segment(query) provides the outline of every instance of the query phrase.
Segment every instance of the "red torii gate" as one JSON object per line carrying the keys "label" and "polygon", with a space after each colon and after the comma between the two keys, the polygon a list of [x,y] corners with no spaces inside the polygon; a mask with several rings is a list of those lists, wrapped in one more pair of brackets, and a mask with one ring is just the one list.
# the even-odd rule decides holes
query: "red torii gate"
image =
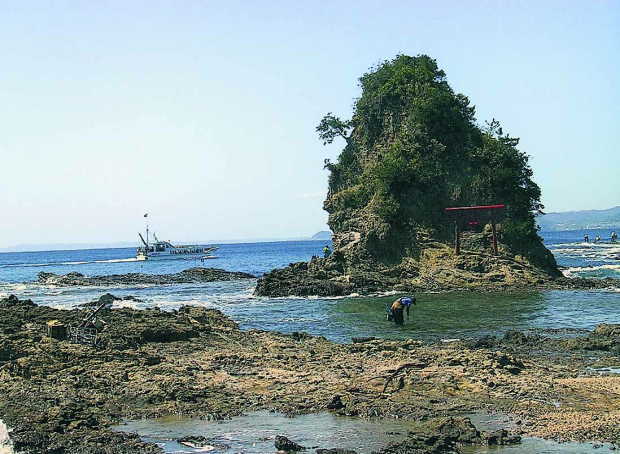
{"label": "red torii gate", "polygon": [[455,254],[460,254],[460,232],[465,225],[470,225],[483,223],[485,224],[490,223],[492,228],[493,251],[496,256],[498,252],[496,228],[496,223],[503,216],[504,204],[497,204],[493,205],[472,206],[462,207],[455,207],[445,208],[445,212],[454,218],[455,234]]}

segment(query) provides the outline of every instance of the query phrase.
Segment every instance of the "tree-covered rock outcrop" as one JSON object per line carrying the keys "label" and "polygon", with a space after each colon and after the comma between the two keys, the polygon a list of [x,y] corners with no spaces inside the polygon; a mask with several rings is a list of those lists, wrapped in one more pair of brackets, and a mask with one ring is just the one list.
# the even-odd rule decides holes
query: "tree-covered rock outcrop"
{"label": "tree-covered rock outcrop", "polygon": [[[475,117],[475,109],[467,97],[454,91],[436,61],[425,55],[413,57],[400,55],[373,68],[360,78],[361,95],[355,102],[352,118],[344,121],[328,113],[318,125],[317,131],[324,144],[343,141],[344,147],[336,162],[324,161],[329,174],[329,190],[323,207],[329,214],[328,223],[333,233],[334,253],[329,259],[314,259],[311,263],[273,272],[258,282],[257,294],[283,294],[289,290],[313,292],[303,281],[332,281],[316,287],[320,293],[335,293],[360,290],[401,288],[458,287],[496,283],[515,285],[544,281],[559,275],[553,256],[544,246],[537,232],[534,216],[543,209],[540,187],[533,181],[527,154],[518,149],[519,139],[507,135],[495,119],[480,126]],[[500,226],[500,255],[491,255],[489,230],[464,235],[463,255],[456,256],[451,250],[453,226],[443,210],[447,207],[493,204],[506,204],[505,216]],[[339,290],[333,290],[334,282],[341,286]]]}

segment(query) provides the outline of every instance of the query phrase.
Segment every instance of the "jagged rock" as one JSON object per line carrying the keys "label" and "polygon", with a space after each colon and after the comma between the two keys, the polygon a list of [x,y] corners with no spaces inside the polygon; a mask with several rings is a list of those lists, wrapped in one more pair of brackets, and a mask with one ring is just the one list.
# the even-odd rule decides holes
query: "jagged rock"
{"label": "jagged rock", "polygon": [[518,345],[524,345],[530,343],[530,338],[522,332],[514,330],[509,330],[504,334],[503,341],[504,342],[510,343]]}
{"label": "jagged rock", "polygon": [[454,418],[449,418],[437,426],[437,432],[457,443],[471,444],[478,443],[480,439],[480,433],[473,424],[469,418],[462,417],[452,417]]}
{"label": "jagged rock", "polygon": [[14,307],[18,306],[25,307],[34,307],[37,305],[33,301],[29,299],[25,300],[20,300],[14,295],[9,295],[9,296],[0,300],[0,305],[7,307]]}
{"label": "jagged rock", "polygon": [[105,303],[105,308],[111,308],[114,302],[119,301],[126,301],[143,302],[142,300],[136,297],[130,295],[122,297],[118,297],[110,293],[106,293],[97,299],[89,302],[78,305],[78,307],[91,307],[95,308],[100,306],[101,304]]}
{"label": "jagged rock", "polygon": [[476,349],[485,348],[491,348],[495,346],[498,340],[493,336],[489,335],[486,335],[482,337],[472,341],[467,341],[466,344],[468,347]]}
{"label": "jagged rock", "polygon": [[567,350],[582,350],[603,351],[607,351],[620,354],[620,324],[601,324],[596,327],[594,331],[586,336],[578,337],[564,340],[562,343]]}
{"label": "jagged rock", "polygon": [[611,337],[620,338],[620,324],[599,324],[594,330],[593,334],[598,336]]}
{"label": "jagged rock", "polygon": [[342,403],[341,396],[339,395],[335,395],[329,403],[328,403],[326,407],[327,409],[336,410],[344,408],[346,406]]}
{"label": "jagged rock", "polygon": [[482,442],[490,446],[496,446],[516,444],[521,442],[521,438],[519,435],[513,434],[504,429],[500,429],[492,431],[486,432],[482,432]]}
{"label": "jagged rock", "polygon": [[302,451],[308,449],[292,441],[286,437],[281,435],[277,435],[274,443],[275,447],[278,451],[293,452]]}
{"label": "jagged rock", "polygon": [[42,284],[60,286],[97,286],[120,285],[151,284],[157,284],[161,285],[168,284],[200,282],[226,281],[242,279],[252,279],[256,277],[248,273],[227,271],[222,269],[197,267],[185,270],[178,273],[162,275],[156,275],[140,273],[130,273],[118,275],[109,275],[88,277],[78,273],[70,273],[63,275],[58,275],[53,273],[41,272],[38,275],[38,282]]}

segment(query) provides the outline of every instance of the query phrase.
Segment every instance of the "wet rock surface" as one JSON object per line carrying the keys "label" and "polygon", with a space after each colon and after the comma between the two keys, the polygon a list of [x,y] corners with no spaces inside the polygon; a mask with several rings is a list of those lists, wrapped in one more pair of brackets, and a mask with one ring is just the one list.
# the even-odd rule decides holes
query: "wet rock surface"
{"label": "wet rock surface", "polygon": [[106,308],[111,308],[115,302],[122,301],[143,302],[142,300],[136,297],[131,295],[120,297],[114,295],[109,293],[107,293],[92,301],[85,303],[79,305],[78,307],[89,308],[96,308],[105,303]]}
{"label": "wet rock surface", "polygon": [[376,262],[362,263],[352,267],[338,249],[328,258],[313,257],[309,262],[294,263],[284,268],[274,270],[258,279],[255,295],[281,297],[292,295],[301,296],[344,296],[352,294],[370,294],[389,291],[402,292],[463,290],[492,291],[527,289],[595,289],[618,288],[618,281],[610,278],[604,279],[567,278],[541,270],[524,260],[506,255],[497,256],[476,251],[465,251],[457,257],[449,245],[432,241],[418,258],[410,258],[391,266]]}
{"label": "wet rock surface", "polygon": [[59,275],[54,273],[42,272],[38,273],[38,281],[40,284],[60,286],[96,286],[150,284],[160,284],[160,285],[171,284],[222,281],[226,281],[242,279],[252,279],[256,277],[248,273],[227,271],[223,269],[195,267],[177,273],[160,275],[139,273],[132,273],[112,275],[93,276],[89,277],[77,272],[71,272],[63,275]]}
{"label": "wet rock surface", "polygon": [[294,452],[303,451],[307,449],[306,447],[302,446],[291,440],[285,436],[281,435],[277,435],[274,442],[275,448],[279,451],[290,452]]}
{"label": "wet rock surface", "polygon": [[[100,315],[105,322],[98,335],[101,341],[98,348],[46,337],[46,321],[57,320],[71,327],[84,318],[85,310],[60,310],[36,305],[31,301],[8,297],[0,300],[0,419],[7,423],[16,452],[33,453],[160,453],[159,447],[141,441],[136,435],[114,432],[109,428],[122,420],[176,414],[195,416],[206,419],[221,419],[254,410],[274,410],[291,415],[324,411],[329,406],[334,414],[363,417],[394,417],[420,424],[403,445],[388,447],[382,452],[450,452],[460,443],[505,443],[514,436],[506,432],[478,432],[459,417],[466,413],[484,410],[505,412],[517,421],[520,434],[567,440],[595,440],[619,443],[620,376],[594,376],[583,373],[593,360],[615,362],[619,358],[610,350],[586,350],[589,341],[566,345],[567,339],[541,338],[533,350],[526,333],[522,336],[512,333],[485,346],[471,347],[464,342],[430,344],[414,341],[369,339],[355,344],[335,344],[320,337],[239,330],[237,325],[218,311],[186,306],[177,311],[106,309]],[[582,337],[616,339],[617,327],[606,325]]]}

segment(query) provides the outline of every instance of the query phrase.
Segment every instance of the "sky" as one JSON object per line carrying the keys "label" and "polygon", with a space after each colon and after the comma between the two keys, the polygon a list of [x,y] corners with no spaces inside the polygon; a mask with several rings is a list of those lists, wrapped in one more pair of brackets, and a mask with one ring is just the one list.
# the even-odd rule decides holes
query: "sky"
{"label": "sky", "polygon": [[300,237],[325,229],[327,216],[322,207],[327,185],[324,158],[336,159],[342,144],[323,147],[314,130],[323,115],[330,111],[347,119],[360,92],[356,79],[374,65],[398,54],[427,54],[435,58],[455,90],[468,96],[476,108],[479,123],[496,117],[510,134],[521,138],[520,149],[528,153],[548,212],[620,206],[620,1],[336,1],[163,1],[151,0],[87,1],[5,0],[0,3],[0,247],[29,243],[133,241],[144,227],[143,214],[148,212],[152,229],[168,240],[219,240]]}

